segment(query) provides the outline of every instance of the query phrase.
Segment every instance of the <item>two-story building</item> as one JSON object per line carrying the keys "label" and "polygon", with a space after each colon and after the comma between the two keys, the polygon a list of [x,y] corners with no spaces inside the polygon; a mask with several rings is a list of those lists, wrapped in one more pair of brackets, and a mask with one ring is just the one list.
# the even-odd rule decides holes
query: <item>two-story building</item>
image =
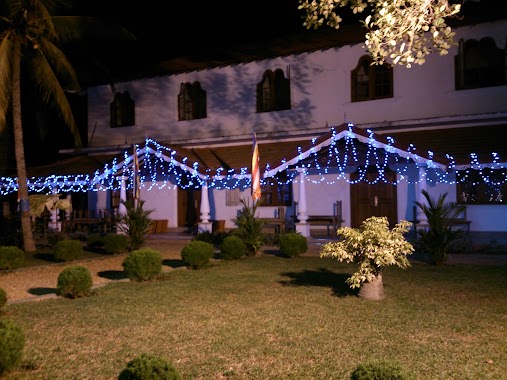
{"label": "two-story building", "polygon": [[[126,197],[134,185],[133,146],[139,159],[140,193],[154,219],[166,220],[170,228],[198,225],[207,230],[212,220],[225,220],[225,228],[232,228],[243,197],[250,200],[252,142],[255,131],[260,157],[262,196],[261,217],[275,218],[282,206],[288,224],[295,219],[298,230],[308,236],[307,216],[340,216],[343,225],[356,227],[370,215],[386,215],[393,224],[400,219],[413,220],[415,201],[422,201],[421,190],[426,189],[434,196],[448,192],[447,200],[467,204],[466,216],[473,234],[507,233],[507,152],[505,139],[507,127],[507,19],[455,27],[457,44],[444,56],[430,55],[424,65],[410,67],[373,64],[360,39],[344,30],[318,49],[299,43],[299,50],[280,51],[278,55],[266,58],[244,56],[241,61],[210,65],[115,83],[113,92],[110,85],[88,87],[88,160],[97,157],[97,167],[90,177],[69,177],[63,174],[51,183],[61,191],[88,190],[87,207],[96,209],[116,207],[120,197]],[[116,154],[116,159],[103,163],[105,153]]]}

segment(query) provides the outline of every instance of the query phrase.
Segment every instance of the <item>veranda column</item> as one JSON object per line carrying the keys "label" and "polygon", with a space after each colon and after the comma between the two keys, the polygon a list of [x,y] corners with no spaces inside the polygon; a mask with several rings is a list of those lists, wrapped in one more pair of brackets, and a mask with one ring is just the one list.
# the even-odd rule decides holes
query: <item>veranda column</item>
{"label": "veranda column", "polygon": [[[50,220],[50,227],[54,230],[60,232],[61,230],[61,224],[58,220],[59,209],[58,208],[54,206],[50,213],[51,213]],[[54,186],[53,190],[53,194],[58,194],[58,188]]]}
{"label": "veranda column", "polygon": [[298,212],[297,218],[299,223],[296,223],[296,231],[300,233],[302,236],[309,237],[310,235],[310,226],[307,222],[308,217],[307,212],[306,190],[305,186],[306,178],[306,174],[304,169],[298,169],[299,175],[299,189]]}
{"label": "veranda column", "polygon": [[[125,177],[121,177],[120,196],[120,203],[118,207],[118,213],[117,217],[121,217],[121,216],[126,214],[127,212],[126,205],[125,207],[124,201],[125,203],[127,199],[126,186],[126,181]],[[117,225],[117,229],[116,227],[117,234],[124,234],[126,233],[125,228],[126,227],[124,223],[118,222]]]}
{"label": "veranda column", "polygon": [[[416,198],[417,202],[423,204],[427,204],[426,199],[422,193],[422,190],[427,190],[427,171],[426,167],[419,167],[419,180],[416,187],[417,191]],[[427,219],[425,214],[420,208],[416,206],[416,217],[420,224],[427,224]]]}
{"label": "veranda column", "polygon": [[118,214],[126,214],[126,206],[124,205],[124,201],[125,203],[127,199],[126,188],[126,180],[123,176],[121,180],[120,195],[120,203],[118,209]]}
{"label": "veranda column", "polygon": [[201,198],[200,213],[201,213],[200,217],[201,221],[198,224],[198,232],[206,232],[204,231],[211,232],[212,230],[212,224],[209,220],[210,216],[210,208],[208,190],[207,183],[203,183],[201,191]]}

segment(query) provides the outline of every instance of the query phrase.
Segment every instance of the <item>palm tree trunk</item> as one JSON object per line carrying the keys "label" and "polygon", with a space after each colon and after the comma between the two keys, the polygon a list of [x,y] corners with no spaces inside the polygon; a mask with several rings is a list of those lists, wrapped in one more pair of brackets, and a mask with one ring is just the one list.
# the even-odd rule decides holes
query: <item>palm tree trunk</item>
{"label": "palm tree trunk", "polygon": [[25,252],[34,252],[36,249],[31,226],[28,192],[26,168],[24,147],[21,112],[21,73],[21,55],[19,42],[15,42],[13,62],[13,82],[12,95],[13,117],[15,156],[17,169],[18,179],[19,202],[24,248]]}

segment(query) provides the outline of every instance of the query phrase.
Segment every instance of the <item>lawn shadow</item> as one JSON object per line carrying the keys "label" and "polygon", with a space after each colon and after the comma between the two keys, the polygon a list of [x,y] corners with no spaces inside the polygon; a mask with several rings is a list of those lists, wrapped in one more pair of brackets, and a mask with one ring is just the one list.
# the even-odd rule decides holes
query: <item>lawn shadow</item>
{"label": "lawn shadow", "polygon": [[167,260],[163,260],[162,264],[165,266],[168,266],[172,268],[177,268],[186,266],[185,262],[183,260],[177,259],[166,259]]}
{"label": "lawn shadow", "polygon": [[29,293],[36,296],[40,296],[50,294],[56,294],[57,290],[56,288],[40,287],[35,287],[37,288],[32,288],[28,289],[28,293]]}
{"label": "lawn shadow", "polygon": [[280,249],[272,248],[274,249],[266,249],[262,251],[263,254],[270,255],[278,257],[287,257],[287,256],[281,253]]}
{"label": "lawn shadow", "polygon": [[111,280],[118,280],[127,279],[128,277],[124,271],[118,270],[107,270],[105,271],[101,271],[97,273],[99,277],[105,278]]}
{"label": "lawn shadow", "polygon": [[347,273],[336,273],[324,268],[320,268],[316,270],[306,270],[299,272],[286,272],[281,274],[291,279],[290,280],[280,281],[281,284],[287,286],[318,286],[331,288],[333,294],[339,297],[344,297],[358,294],[358,290],[349,288],[351,287],[345,281],[352,275]]}

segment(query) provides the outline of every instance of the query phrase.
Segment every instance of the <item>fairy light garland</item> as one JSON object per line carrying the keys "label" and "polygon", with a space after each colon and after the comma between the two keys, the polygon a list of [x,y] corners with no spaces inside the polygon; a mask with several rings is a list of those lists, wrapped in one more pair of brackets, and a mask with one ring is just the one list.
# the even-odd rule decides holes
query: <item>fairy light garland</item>
{"label": "fairy light garland", "polygon": [[[342,181],[353,184],[363,181],[372,184],[383,182],[396,185],[403,181],[410,183],[420,182],[454,184],[471,180],[472,170],[477,180],[493,186],[501,186],[507,182],[507,169],[507,163],[501,162],[498,153],[492,152],[492,162],[481,164],[476,153],[470,153],[470,165],[457,165],[453,157],[446,154],[449,164],[445,166],[433,160],[434,155],[432,151],[427,152],[428,159],[417,154],[415,146],[411,143],[406,151],[396,148],[392,137],[386,137],[387,144],[375,139],[373,131],[369,130],[366,137],[353,132],[349,122],[349,129],[338,132],[331,127],[331,138],[317,144],[317,139],[311,139],[312,147],[306,151],[299,147],[297,156],[289,160],[285,158],[277,165],[267,164],[261,180],[262,185],[275,182],[282,186],[295,182],[301,169],[308,173],[306,180],[316,184],[325,184],[332,185]],[[139,160],[142,164],[140,180],[142,190],[146,191],[176,188],[200,188],[204,185],[219,190],[239,188],[246,189],[251,186],[251,177],[246,167],[227,170],[222,167],[213,170],[200,168],[198,162],[191,163],[187,156],[179,159],[177,151],[163,145],[152,139],[146,138],[144,148],[135,145]],[[101,170],[97,169],[92,177],[86,174],[70,175],[53,175],[46,177],[32,177],[27,180],[29,191],[37,193],[52,193],[56,187],[59,192],[80,192],[131,189],[134,183],[133,156],[125,151],[121,162],[115,159]],[[7,195],[18,191],[17,178],[0,177],[0,195]],[[357,180],[348,180],[348,170],[352,166],[360,173]],[[365,175],[369,167],[375,165],[377,177],[369,180]],[[388,181],[385,171],[394,170],[398,175],[396,181]],[[362,164],[358,151],[358,144],[364,144],[366,150]],[[408,180],[411,168],[420,169],[416,180]],[[338,145],[341,140],[343,148],[341,150]]]}

